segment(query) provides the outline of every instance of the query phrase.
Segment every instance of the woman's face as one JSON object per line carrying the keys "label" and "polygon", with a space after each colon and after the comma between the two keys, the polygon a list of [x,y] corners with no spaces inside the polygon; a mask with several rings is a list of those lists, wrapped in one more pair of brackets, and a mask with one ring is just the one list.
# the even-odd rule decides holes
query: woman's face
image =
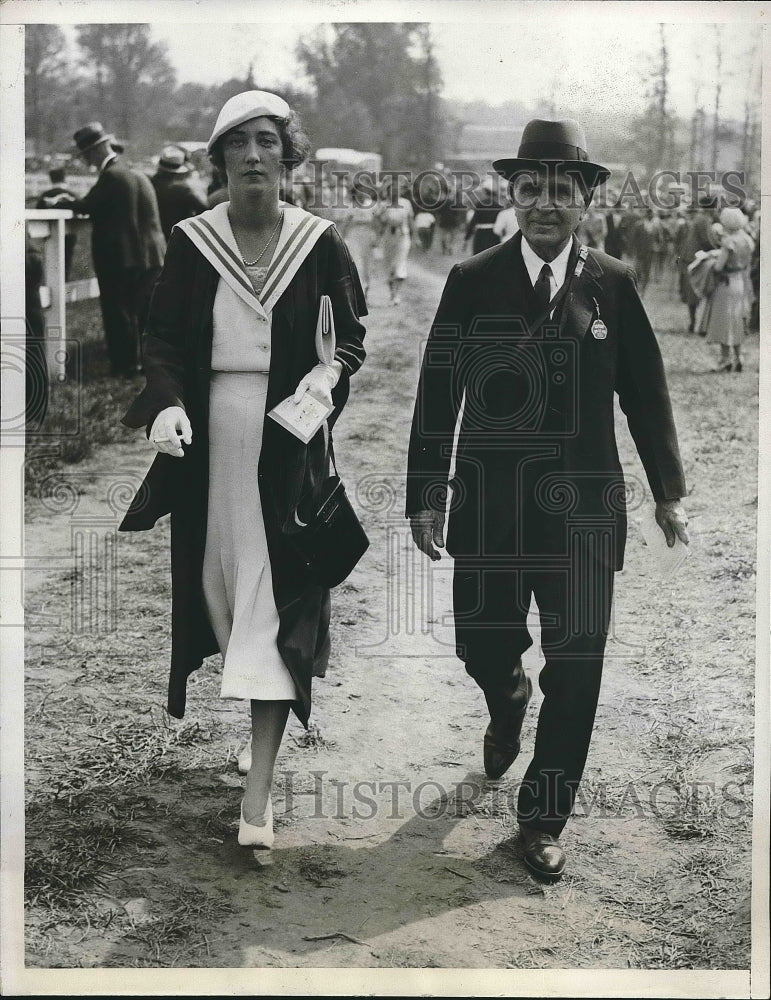
{"label": "woman's face", "polygon": [[271,119],[264,116],[250,119],[227,132],[223,139],[223,152],[225,169],[230,187],[246,192],[265,193],[273,189],[278,189],[282,174],[283,147],[278,125]]}

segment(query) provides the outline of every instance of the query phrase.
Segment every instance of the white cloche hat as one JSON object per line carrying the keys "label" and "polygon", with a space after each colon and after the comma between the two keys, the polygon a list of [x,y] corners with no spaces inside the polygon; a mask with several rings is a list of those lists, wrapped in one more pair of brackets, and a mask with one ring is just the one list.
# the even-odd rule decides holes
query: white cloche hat
{"label": "white cloche hat", "polygon": [[218,116],[212,133],[207,143],[207,152],[211,152],[214,143],[229,130],[246,121],[256,117],[265,116],[286,121],[291,113],[289,105],[279,96],[269,92],[254,90],[236,95],[227,101],[222,108]]}

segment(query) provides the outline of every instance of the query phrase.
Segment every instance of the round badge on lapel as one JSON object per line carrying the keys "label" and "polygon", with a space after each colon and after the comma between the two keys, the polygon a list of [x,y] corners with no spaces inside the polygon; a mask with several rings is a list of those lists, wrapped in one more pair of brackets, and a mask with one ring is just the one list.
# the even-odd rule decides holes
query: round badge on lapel
{"label": "round badge on lapel", "polygon": [[600,318],[592,322],[591,331],[595,339],[602,340],[606,339],[608,331],[606,326]]}

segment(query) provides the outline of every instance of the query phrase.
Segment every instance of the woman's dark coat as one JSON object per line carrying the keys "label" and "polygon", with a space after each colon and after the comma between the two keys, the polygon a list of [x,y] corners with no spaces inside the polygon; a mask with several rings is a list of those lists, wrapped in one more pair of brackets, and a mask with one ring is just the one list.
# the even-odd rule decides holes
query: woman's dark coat
{"label": "woman's dark coat", "polygon": [[[164,515],[171,512],[172,650],[168,697],[168,712],[179,719],[184,715],[187,676],[219,648],[209,622],[202,591],[202,572],[208,509],[208,407],[213,327],[212,314],[219,276],[183,233],[175,228],[170,239],[163,271],[154,292],[142,349],[147,385],[122,419],[129,427],[150,426],[159,412],[170,405],[184,406],[194,433],[182,459],[158,453],[119,530],[148,530]],[[280,532],[303,491],[328,475],[328,454],[322,429],[307,446],[266,416],[259,467],[255,471],[255,486],[259,486],[279,620],[278,648],[295,682],[299,696],[292,708],[307,727],[311,704],[311,677],[325,674],[329,653],[329,592],[313,581],[307,564]],[[316,364],[315,333],[320,295],[331,296],[336,329],[337,355],[344,369],[333,393],[335,409],[329,420],[330,429],[348,398],[350,377],[364,360],[362,316],[367,312],[356,268],[335,227],[324,232],[275,306],[272,314],[271,357],[265,413],[295,390],[301,378]]]}

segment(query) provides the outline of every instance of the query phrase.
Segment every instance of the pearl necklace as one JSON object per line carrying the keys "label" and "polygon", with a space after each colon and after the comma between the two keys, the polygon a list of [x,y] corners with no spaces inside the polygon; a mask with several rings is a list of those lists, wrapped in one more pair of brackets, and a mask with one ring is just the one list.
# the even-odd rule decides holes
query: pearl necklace
{"label": "pearl necklace", "polygon": [[243,257],[242,260],[246,267],[255,267],[264,255],[274,238],[283,220],[284,212],[282,211],[279,216],[277,223],[266,244],[262,251],[254,261],[250,262]]}

